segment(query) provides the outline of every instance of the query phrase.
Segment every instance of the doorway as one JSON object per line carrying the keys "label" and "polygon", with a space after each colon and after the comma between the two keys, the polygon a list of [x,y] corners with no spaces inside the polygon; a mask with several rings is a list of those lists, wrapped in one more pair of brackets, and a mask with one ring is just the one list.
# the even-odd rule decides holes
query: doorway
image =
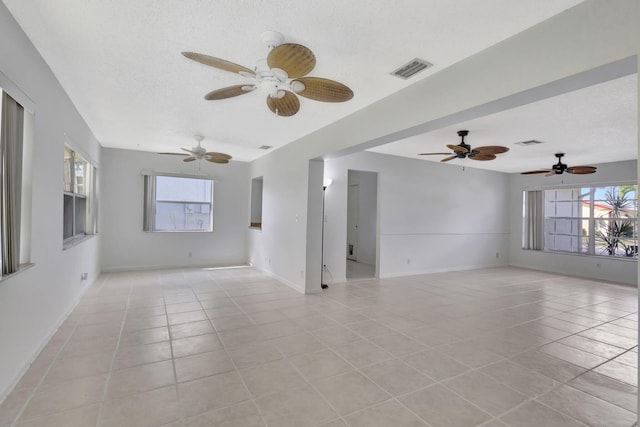
{"label": "doorway", "polygon": [[377,197],[378,189],[376,172],[348,170],[347,228],[346,257],[346,279],[358,279],[375,277],[377,257]]}

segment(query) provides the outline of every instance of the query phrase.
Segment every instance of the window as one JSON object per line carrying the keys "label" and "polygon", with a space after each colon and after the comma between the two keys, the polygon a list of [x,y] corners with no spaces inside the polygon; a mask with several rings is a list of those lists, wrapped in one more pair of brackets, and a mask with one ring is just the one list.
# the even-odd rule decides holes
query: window
{"label": "window", "polygon": [[95,199],[96,187],[96,168],[66,144],[64,150],[64,186],[63,201],[64,205],[63,224],[63,247],[72,246],[82,240],[88,235],[96,234],[97,228],[96,203]]}
{"label": "window", "polygon": [[[544,235],[544,250],[549,251],[601,256],[623,257],[637,259],[638,255],[637,220],[637,185],[613,185],[609,186],[551,189],[543,191],[544,205],[543,229]],[[532,216],[527,217],[526,212],[533,212],[526,205],[532,203],[533,198],[529,197],[525,203],[525,223],[540,221],[542,217],[532,220]],[[527,227],[525,231],[525,241],[532,230],[536,227]]]}
{"label": "window", "polygon": [[251,184],[251,208],[250,227],[257,228],[262,228],[262,206],[263,184],[263,177],[253,178]]}
{"label": "window", "polygon": [[179,176],[157,175],[145,175],[145,197],[143,231],[156,232],[177,231],[200,232],[212,232],[212,217],[213,183],[212,179]]}

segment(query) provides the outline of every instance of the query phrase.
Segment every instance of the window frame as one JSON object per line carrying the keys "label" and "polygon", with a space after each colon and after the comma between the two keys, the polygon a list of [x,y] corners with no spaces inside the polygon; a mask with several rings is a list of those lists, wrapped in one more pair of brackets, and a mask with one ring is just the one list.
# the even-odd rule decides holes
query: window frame
{"label": "window frame", "polygon": [[[98,232],[97,227],[97,179],[98,175],[96,165],[75,149],[66,141],[64,147],[65,154],[63,160],[63,197],[63,250],[77,245]],[[76,177],[76,157],[80,158],[85,166],[83,188],[84,193],[78,191],[78,183]],[[84,200],[84,225],[82,230],[78,231],[78,220],[77,209],[79,204],[78,200]],[[71,216],[71,234],[67,236],[66,229],[67,214],[66,203],[68,197],[71,201],[71,207],[69,211]],[[67,150],[71,153],[70,157],[71,161],[67,166]],[[66,176],[67,168],[69,173],[69,183],[66,182]],[[94,213],[88,217],[87,211]]]}
{"label": "window frame", "polygon": [[[143,232],[148,233],[214,233],[214,206],[215,184],[214,178],[210,176],[167,173],[143,173],[145,180],[145,196],[143,200],[143,215],[145,219],[143,222]],[[157,207],[159,203],[176,204],[181,204],[185,205],[185,209],[190,205],[209,206],[208,218],[209,226],[205,229],[161,229],[157,227]],[[210,202],[205,201],[157,199],[157,177],[167,178],[201,180],[210,182]],[[154,180],[150,187],[146,180]],[[148,217],[153,219],[147,220]],[[146,194],[149,190],[150,194]]]}
{"label": "window frame", "polygon": [[[537,219],[543,229],[542,248],[537,250],[548,253],[555,253],[571,255],[631,261],[638,261],[638,217],[637,213],[638,205],[638,186],[636,182],[630,181],[617,182],[576,184],[562,186],[544,187],[525,189],[523,193],[523,223],[527,222],[527,208],[526,193],[532,190],[543,191],[543,214]],[[628,200],[631,204],[631,216],[608,218],[598,214],[598,208],[602,210],[602,202],[606,202],[605,198],[597,196],[596,191],[606,192],[609,188],[615,188],[618,192],[620,187],[630,187],[635,187],[631,192],[633,196]],[[602,229],[597,225],[611,221],[620,221],[631,223],[632,235],[624,239],[629,241],[621,243],[624,253],[619,249],[616,254],[606,253],[606,246],[602,245],[597,232]],[[550,238],[556,239],[563,236],[578,240],[568,245],[576,249],[559,250],[555,244],[551,248],[549,242]],[[549,207],[554,206],[554,213],[558,212],[559,203],[573,204],[572,210],[578,209],[575,215],[549,215]],[[548,194],[552,191],[574,191],[571,200],[557,199],[557,193],[555,200],[550,200]],[[577,231],[555,232],[562,221],[572,227],[577,225]],[[527,239],[527,229],[523,226],[523,239]],[[555,228],[553,232],[548,232],[551,225]],[[631,252],[625,249],[631,247]],[[527,249],[523,243],[523,249]]]}

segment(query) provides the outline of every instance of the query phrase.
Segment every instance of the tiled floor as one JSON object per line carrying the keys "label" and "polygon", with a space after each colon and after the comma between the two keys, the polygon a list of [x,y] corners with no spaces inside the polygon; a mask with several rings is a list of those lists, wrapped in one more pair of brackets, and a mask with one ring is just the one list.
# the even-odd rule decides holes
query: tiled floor
{"label": "tiled floor", "polygon": [[498,426],[630,426],[636,421],[637,367],[637,294],[635,289],[514,268],[491,269],[335,284],[320,295],[303,296],[250,268],[140,272],[105,275],[92,287],[0,408],[0,426],[161,426],[172,427],[219,426],[430,427]]}
{"label": "tiled floor", "polygon": [[354,279],[371,278],[375,277],[375,266],[373,265],[346,259],[346,277],[349,279]]}

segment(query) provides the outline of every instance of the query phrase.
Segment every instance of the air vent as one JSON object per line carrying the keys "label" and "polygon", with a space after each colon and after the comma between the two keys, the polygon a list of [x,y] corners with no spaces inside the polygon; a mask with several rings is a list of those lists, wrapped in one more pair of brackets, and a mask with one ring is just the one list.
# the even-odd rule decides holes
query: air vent
{"label": "air vent", "polygon": [[527,140],[529,141],[524,141],[515,143],[516,145],[527,146],[535,145],[544,143],[542,141],[534,140]]}
{"label": "air vent", "polygon": [[417,73],[434,65],[422,59],[417,58],[402,66],[390,74],[403,79],[408,79]]}
{"label": "air vent", "polygon": [[272,148],[272,146],[264,145],[263,145],[258,148],[262,150],[267,150]]}

